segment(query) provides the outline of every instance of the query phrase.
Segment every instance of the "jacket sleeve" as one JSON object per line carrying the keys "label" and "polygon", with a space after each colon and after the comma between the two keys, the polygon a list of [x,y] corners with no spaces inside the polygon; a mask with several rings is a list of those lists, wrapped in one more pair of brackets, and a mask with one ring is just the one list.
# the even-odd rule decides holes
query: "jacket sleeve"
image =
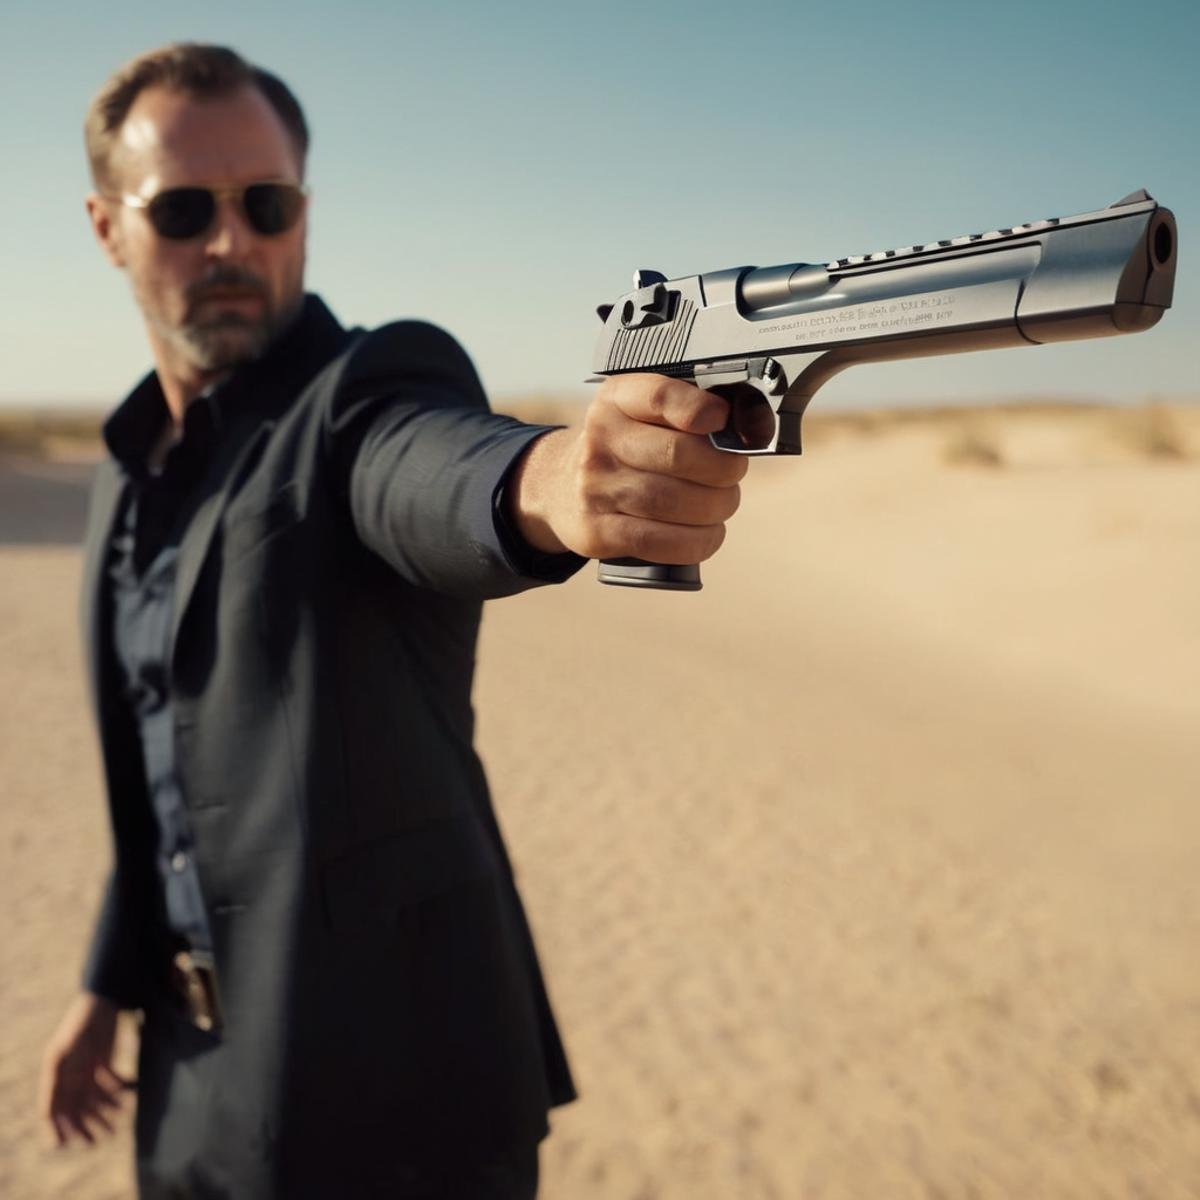
{"label": "jacket sleeve", "polygon": [[82,985],[85,990],[109,999],[121,1009],[136,1009],[144,1003],[144,970],[137,943],[137,932],[141,924],[130,911],[129,896],[115,867],[109,876],[83,972]]}
{"label": "jacket sleeve", "polygon": [[343,494],[359,538],[412,584],[459,597],[481,599],[511,594],[542,583],[559,582],[575,572],[585,560],[574,554],[539,555],[504,521],[501,506],[503,487],[523,450],[550,426],[533,426],[491,412],[470,360],[455,340],[443,330],[423,322],[405,321],[386,326],[364,337],[354,348],[330,397],[323,432],[338,488]]}

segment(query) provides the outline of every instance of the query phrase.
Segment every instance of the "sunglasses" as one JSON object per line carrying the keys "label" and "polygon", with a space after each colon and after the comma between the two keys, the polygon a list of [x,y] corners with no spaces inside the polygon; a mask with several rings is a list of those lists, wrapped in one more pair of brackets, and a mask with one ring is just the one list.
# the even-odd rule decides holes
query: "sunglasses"
{"label": "sunglasses", "polygon": [[228,197],[237,200],[247,222],[256,233],[266,236],[280,235],[295,226],[303,210],[307,188],[291,183],[265,182],[242,186],[220,187],[181,187],[165,189],[149,199],[127,194],[118,198],[127,206],[144,210],[152,226],[161,237],[174,240],[185,240],[199,236],[210,227],[215,217],[219,198]]}

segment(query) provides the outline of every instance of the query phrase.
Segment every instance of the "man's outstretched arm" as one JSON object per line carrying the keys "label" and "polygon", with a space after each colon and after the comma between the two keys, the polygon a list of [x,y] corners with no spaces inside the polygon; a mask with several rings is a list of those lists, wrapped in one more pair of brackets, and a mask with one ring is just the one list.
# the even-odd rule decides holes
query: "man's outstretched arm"
{"label": "man's outstretched arm", "polygon": [[[716,552],[739,497],[737,484],[747,468],[740,456],[718,452],[706,437],[727,423],[728,402],[687,383],[657,375],[629,374],[603,382],[579,425],[547,432],[487,410],[486,399],[468,357],[447,333],[425,323],[407,321],[380,328],[358,343],[324,404],[322,449],[333,470],[335,492],[344,493],[359,539],[412,584],[447,595],[487,599],[567,576],[587,557],[633,557],[673,563],[696,563]],[[542,558],[563,554],[553,570],[531,569],[510,531]],[[503,508],[492,510],[498,494]]]}

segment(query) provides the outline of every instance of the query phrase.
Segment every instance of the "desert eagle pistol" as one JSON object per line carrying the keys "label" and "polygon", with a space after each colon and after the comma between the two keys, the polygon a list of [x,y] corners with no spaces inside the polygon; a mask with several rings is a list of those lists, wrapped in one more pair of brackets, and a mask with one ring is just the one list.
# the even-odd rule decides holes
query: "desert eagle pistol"
{"label": "desert eagle pistol", "polygon": [[[727,427],[709,437],[718,449],[744,455],[800,454],[802,415],[824,382],[852,364],[1048,343],[1143,331],[1156,324],[1171,303],[1177,255],[1177,231],[1173,214],[1140,189],[1102,210],[811,264],[735,268],[671,279],[656,271],[638,270],[631,292],[597,310],[604,324],[592,363],[596,377],[648,371],[688,380],[730,402]],[[675,566],[618,558],[600,562],[599,577],[604,583],[683,590],[700,589],[699,566]]]}

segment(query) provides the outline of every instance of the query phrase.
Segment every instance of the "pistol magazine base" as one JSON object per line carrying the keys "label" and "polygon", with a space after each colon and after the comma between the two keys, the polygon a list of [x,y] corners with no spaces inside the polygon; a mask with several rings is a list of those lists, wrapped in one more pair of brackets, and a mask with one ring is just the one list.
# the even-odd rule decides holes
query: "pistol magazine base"
{"label": "pistol magazine base", "polygon": [[664,590],[697,591],[702,588],[699,565],[675,565],[651,563],[635,558],[600,560],[598,568],[599,580],[604,583],[621,586],[654,588]]}

